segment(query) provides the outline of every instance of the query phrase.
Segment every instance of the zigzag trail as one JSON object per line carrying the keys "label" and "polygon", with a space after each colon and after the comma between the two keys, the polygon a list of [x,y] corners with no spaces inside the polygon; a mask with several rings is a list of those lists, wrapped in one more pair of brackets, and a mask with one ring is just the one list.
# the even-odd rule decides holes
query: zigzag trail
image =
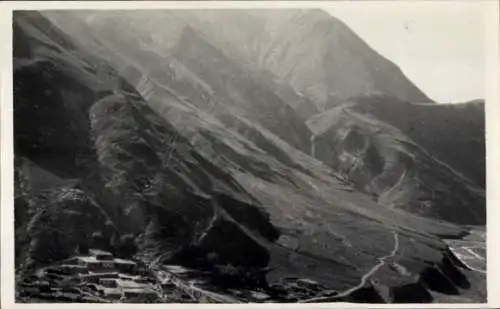
{"label": "zigzag trail", "polygon": [[395,256],[399,247],[399,237],[397,233],[393,231],[394,239],[394,246],[393,250],[389,254],[382,257],[378,258],[379,262],[374,266],[366,273],[362,277],[359,284],[344,291],[334,296],[322,297],[317,297],[304,300],[299,302],[304,303],[309,303],[321,301],[334,301],[340,298],[347,296],[352,293],[360,289],[365,285],[367,280],[371,276],[386,263],[386,259],[390,258]]}

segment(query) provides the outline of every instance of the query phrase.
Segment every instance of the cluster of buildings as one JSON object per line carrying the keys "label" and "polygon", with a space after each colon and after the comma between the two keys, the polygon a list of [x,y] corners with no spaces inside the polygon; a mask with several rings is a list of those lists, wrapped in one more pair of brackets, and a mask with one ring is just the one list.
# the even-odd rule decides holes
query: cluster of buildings
{"label": "cluster of buildings", "polygon": [[31,298],[45,300],[51,302],[85,301],[94,302],[115,302],[119,301],[130,302],[156,302],[161,300],[163,291],[159,287],[155,278],[141,262],[116,258],[111,253],[100,250],[90,250],[88,255],[82,256],[76,256],[53,265],[40,269],[37,273],[18,285],[20,297],[26,296]]}
{"label": "cluster of buildings", "polygon": [[[200,280],[200,273],[175,265],[163,265],[150,269],[140,261],[119,258],[115,258],[112,253],[101,250],[91,249],[87,255],[79,255],[40,269],[33,275],[18,284],[17,290],[18,294],[17,300],[22,302],[24,299],[30,302],[84,302],[101,303],[105,302],[154,303],[221,303],[266,302],[271,301],[271,297],[265,291],[235,290],[215,291],[208,281]],[[311,280],[294,278],[285,278],[279,285],[286,296],[286,301],[295,301],[310,297],[326,289]]]}

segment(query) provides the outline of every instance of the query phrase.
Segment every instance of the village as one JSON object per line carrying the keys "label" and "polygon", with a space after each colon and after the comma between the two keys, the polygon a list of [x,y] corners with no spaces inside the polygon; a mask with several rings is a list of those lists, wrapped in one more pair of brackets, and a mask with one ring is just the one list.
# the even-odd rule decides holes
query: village
{"label": "village", "polygon": [[[35,300],[42,303],[79,302],[86,303],[114,303],[118,302],[129,303],[236,303],[251,302],[258,303],[271,301],[271,297],[263,291],[243,291],[235,289],[219,290],[210,287],[209,279],[204,280],[200,272],[177,265],[157,265],[149,266],[139,260],[126,259],[114,257],[112,253],[98,249],[90,249],[87,255],[77,255],[49,266],[42,267],[19,283],[16,290],[17,298],[21,302]],[[306,279],[290,278],[285,278],[280,285],[288,301],[292,301],[319,293],[324,289],[317,284]]]}
{"label": "village", "polygon": [[103,303],[110,302],[150,303],[173,303],[198,302],[190,294],[177,287],[181,284],[174,284],[168,280],[158,281],[155,275],[142,261],[116,258],[109,252],[97,249],[90,249],[88,255],[79,255],[46,267],[39,269],[33,274],[18,284],[17,292],[20,300],[36,298],[40,302],[66,302],[70,301]]}
{"label": "village", "polygon": [[132,303],[239,303],[244,302],[235,295],[243,296],[246,301],[251,300],[255,302],[266,301],[270,296],[256,292],[242,294],[231,290],[230,295],[207,290],[196,284],[204,284],[197,272],[177,265],[165,265],[149,267],[140,260],[123,259],[114,257],[112,253],[98,249],[90,249],[88,255],[78,255],[51,265],[43,267],[17,284],[16,295],[20,302],[27,301],[34,301],[44,303],[76,302],[89,303],[113,303],[117,302]]}

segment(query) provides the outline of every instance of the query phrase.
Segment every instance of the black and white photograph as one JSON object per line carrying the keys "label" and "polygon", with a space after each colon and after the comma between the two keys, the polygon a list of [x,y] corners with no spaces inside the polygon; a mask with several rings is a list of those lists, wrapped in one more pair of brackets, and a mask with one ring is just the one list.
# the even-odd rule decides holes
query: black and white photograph
{"label": "black and white photograph", "polygon": [[323,6],[231,6],[220,7],[149,8],[81,9],[17,9],[12,11],[12,59],[12,93],[12,220],[12,271],[15,303],[199,304],[298,303],[411,304],[486,304],[493,291],[487,288],[487,245],[486,136],[487,82],[485,2],[451,1],[422,5],[423,0],[396,7],[356,4],[355,8],[326,1]]}

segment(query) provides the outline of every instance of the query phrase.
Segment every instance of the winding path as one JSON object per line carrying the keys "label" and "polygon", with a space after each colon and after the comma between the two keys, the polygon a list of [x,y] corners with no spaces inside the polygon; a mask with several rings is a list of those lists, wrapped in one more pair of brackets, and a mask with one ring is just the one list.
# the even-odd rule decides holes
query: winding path
{"label": "winding path", "polygon": [[378,258],[379,262],[374,266],[367,272],[362,276],[359,284],[344,291],[334,296],[320,297],[316,297],[304,300],[299,302],[308,303],[322,301],[333,301],[346,296],[360,289],[365,286],[368,279],[379,269],[386,264],[386,259],[390,258],[395,256],[399,248],[399,237],[397,233],[393,231],[394,241],[394,247],[392,251],[387,255]]}
{"label": "winding path", "polygon": [[395,190],[402,184],[405,179],[407,174],[407,171],[406,168],[400,176],[396,184],[395,184],[388,190],[384,192],[380,195],[378,199],[379,201],[383,201],[386,197],[389,198],[390,194],[391,193]]}

